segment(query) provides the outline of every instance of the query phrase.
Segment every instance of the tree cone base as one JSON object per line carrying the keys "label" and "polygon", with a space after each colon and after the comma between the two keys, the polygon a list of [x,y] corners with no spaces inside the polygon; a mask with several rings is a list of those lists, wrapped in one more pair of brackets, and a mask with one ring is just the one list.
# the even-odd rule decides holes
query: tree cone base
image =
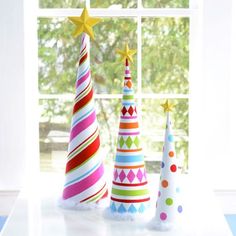
{"label": "tree cone base", "polygon": [[107,191],[100,200],[96,202],[88,203],[75,202],[75,201],[69,199],[65,200],[61,198],[58,201],[58,206],[65,209],[77,210],[81,211],[85,210],[90,210],[104,208],[108,207],[109,203],[109,201],[107,197],[108,195]]}

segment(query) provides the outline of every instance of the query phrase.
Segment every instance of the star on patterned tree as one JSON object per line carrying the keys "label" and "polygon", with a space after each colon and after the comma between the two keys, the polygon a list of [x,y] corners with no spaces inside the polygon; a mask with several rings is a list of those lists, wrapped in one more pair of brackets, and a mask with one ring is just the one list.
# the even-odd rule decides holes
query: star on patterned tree
{"label": "star on patterned tree", "polygon": [[94,37],[93,28],[91,28],[101,21],[101,19],[92,17],[89,16],[88,11],[85,7],[80,17],[69,17],[69,20],[75,24],[76,25],[76,29],[74,33],[73,34],[74,37],[76,37],[82,33],[83,32],[87,33],[94,41]]}
{"label": "star on patterned tree", "polygon": [[125,48],[123,51],[118,49],[117,48],[116,52],[121,55],[121,60],[124,61],[127,59],[131,62],[133,63],[133,59],[132,57],[136,52],[136,50],[130,49],[129,48],[128,43],[127,45],[126,43]]}
{"label": "star on patterned tree", "polygon": [[170,101],[166,100],[166,102],[160,105],[164,108],[164,112],[168,112],[172,111],[172,110],[174,106],[174,104],[168,102]]}

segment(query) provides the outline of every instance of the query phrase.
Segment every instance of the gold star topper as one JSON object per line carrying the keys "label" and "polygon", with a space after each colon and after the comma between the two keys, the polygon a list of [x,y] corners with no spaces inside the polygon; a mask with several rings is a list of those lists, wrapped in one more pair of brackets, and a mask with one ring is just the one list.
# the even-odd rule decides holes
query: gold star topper
{"label": "gold star topper", "polygon": [[168,102],[170,101],[166,100],[166,102],[160,105],[164,108],[164,112],[168,112],[172,111],[172,110],[174,106],[174,104]]}
{"label": "gold star topper", "polygon": [[129,49],[128,43],[127,45],[126,43],[124,51],[117,49],[116,52],[121,55],[121,60],[123,61],[127,59],[131,62],[133,63],[133,59],[132,57],[136,52],[136,50]]}
{"label": "gold star topper", "polygon": [[85,7],[80,17],[69,17],[69,20],[75,24],[77,28],[73,34],[74,37],[76,37],[82,33],[83,32],[87,33],[94,41],[94,37],[93,28],[91,28],[101,21],[101,19],[92,17],[89,16],[88,11]]}

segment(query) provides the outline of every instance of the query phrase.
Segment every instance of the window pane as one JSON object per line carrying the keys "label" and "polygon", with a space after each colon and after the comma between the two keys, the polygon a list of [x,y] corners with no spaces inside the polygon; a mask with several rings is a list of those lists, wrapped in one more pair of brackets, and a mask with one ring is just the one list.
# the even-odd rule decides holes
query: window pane
{"label": "window pane", "polygon": [[70,123],[70,118],[72,111],[72,102],[58,99],[45,99],[39,101],[40,113],[39,135],[40,137],[40,168],[42,172],[48,171],[51,172],[64,171],[65,167],[67,153],[67,149],[69,137]]}
{"label": "window pane", "polygon": [[115,9],[120,8],[136,8],[137,6],[137,0],[90,0],[90,4],[92,8],[111,8]]}
{"label": "window pane", "polygon": [[[76,76],[76,65],[79,55],[79,39],[75,40],[71,34],[73,31],[74,26],[65,18],[38,18],[38,40],[39,72],[39,89],[40,93],[49,94],[53,94],[74,93],[74,87]],[[125,42],[129,42],[131,48],[137,48],[137,37],[136,30],[137,24],[135,19],[131,18],[105,18],[99,25],[94,28],[96,40],[95,42],[91,42],[91,70],[94,87],[96,93],[121,93],[123,81],[124,67],[119,61],[119,57],[116,53],[116,49],[124,47]],[[134,85],[134,89],[136,89],[137,65],[136,57],[134,57],[134,63],[131,68]]]}
{"label": "window pane", "polygon": [[[69,140],[70,123],[73,106],[73,101],[66,101],[62,99],[43,99],[39,101],[40,111],[40,123],[39,127],[40,141],[40,166],[42,172],[51,172],[64,171],[66,162],[68,142]],[[116,142],[118,131],[118,125],[120,106],[120,99],[95,99],[97,117],[100,129],[101,151],[106,165],[112,168],[116,149]]]}
{"label": "window pane", "polygon": [[189,6],[189,0],[142,0],[143,6],[149,8],[188,8]]}
{"label": "window pane", "polygon": [[85,6],[85,0],[65,0],[67,1],[61,0],[39,0],[39,7],[42,8],[84,8]]}
{"label": "window pane", "polygon": [[[162,155],[162,150],[164,139],[165,128],[166,122],[166,116],[163,111],[161,104],[165,102],[164,100],[154,99],[143,99],[142,106],[142,131],[143,145],[144,151],[147,167],[148,172],[156,172],[160,171],[160,163]],[[171,99],[169,100],[175,104],[172,114],[171,112],[172,127],[175,137],[175,145],[177,156],[182,163],[183,161],[183,171],[187,171],[188,159],[188,99]]]}
{"label": "window pane", "polygon": [[162,18],[143,18],[142,21],[142,79],[143,91],[147,93],[159,93],[188,94],[188,81],[189,59],[189,18],[170,18],[164,17]]}

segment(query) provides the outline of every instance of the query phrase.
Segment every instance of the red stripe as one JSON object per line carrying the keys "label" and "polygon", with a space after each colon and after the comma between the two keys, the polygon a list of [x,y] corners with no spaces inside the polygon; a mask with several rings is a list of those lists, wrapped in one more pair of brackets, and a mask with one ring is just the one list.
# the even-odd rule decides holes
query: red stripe
{"label": "red stripe", "polygon": [[127,80],[131,80],[131,77],[126,77],[123,79]]}
{"label": "red stripe", "polygon": [[142,183],[131,184],[127,183],[120,183],[113,181],[113,184],[119,186],[134,186],[132,187],[138,186],[142,186],[147,184],[147,181],[146,181]]}
{"label": "red stripe", "polygon": [[75,156],[74,158],[69,161],[68,162],[66,166],[66,173],[67,173],[71,170],[80,165],[92,156],[98,149],[100,145],[100,140],[98,135],[97,138],[87,147],[82,151]]}
{"label": "red stripe", "polygon": [[145,202],[150,200],[150,198],[142,199],[135,199],[131,200],[123,199],[118,199],[111,197],[111,200],[118,202],[129,203],[136,203]]}
{"label": "red stripe", "polygon": [[91,100],[93,96],[93,90],[91,89],[89,93],[75,104],[73,109],[73,113],[74,115],[77,111]]}
{"label": "red stripe", "polygon": [[81,55],[83,52],[86,48],[86,46],[85,46],[80,53]]}
{"label": "red stripe", "polygon": [[69,157],[71,154],[72,153],[77,149],[88,140],[97,132],[98,128],[96,128],[95,132],[90,136],[87,138],[79,145],[71,151],[68,155]]}
{"label": "red stripe", "polygon": [[79,202],[83,202],[93,197],[98,194],[103,190],[106,185],[106,182],[103,187],[96,193],[85,199],[84,199],[81,201]]}
{"label": "red stripe", "polygon": [[79,64],[80,66],[87,58],[87,52],[81,59],[80,57]]}
{"label": "red stripe", "polygon": [[105,198],[108,197],[108,190],[106,190],[106,191],[102,197],[100,198],[103,199]]}

